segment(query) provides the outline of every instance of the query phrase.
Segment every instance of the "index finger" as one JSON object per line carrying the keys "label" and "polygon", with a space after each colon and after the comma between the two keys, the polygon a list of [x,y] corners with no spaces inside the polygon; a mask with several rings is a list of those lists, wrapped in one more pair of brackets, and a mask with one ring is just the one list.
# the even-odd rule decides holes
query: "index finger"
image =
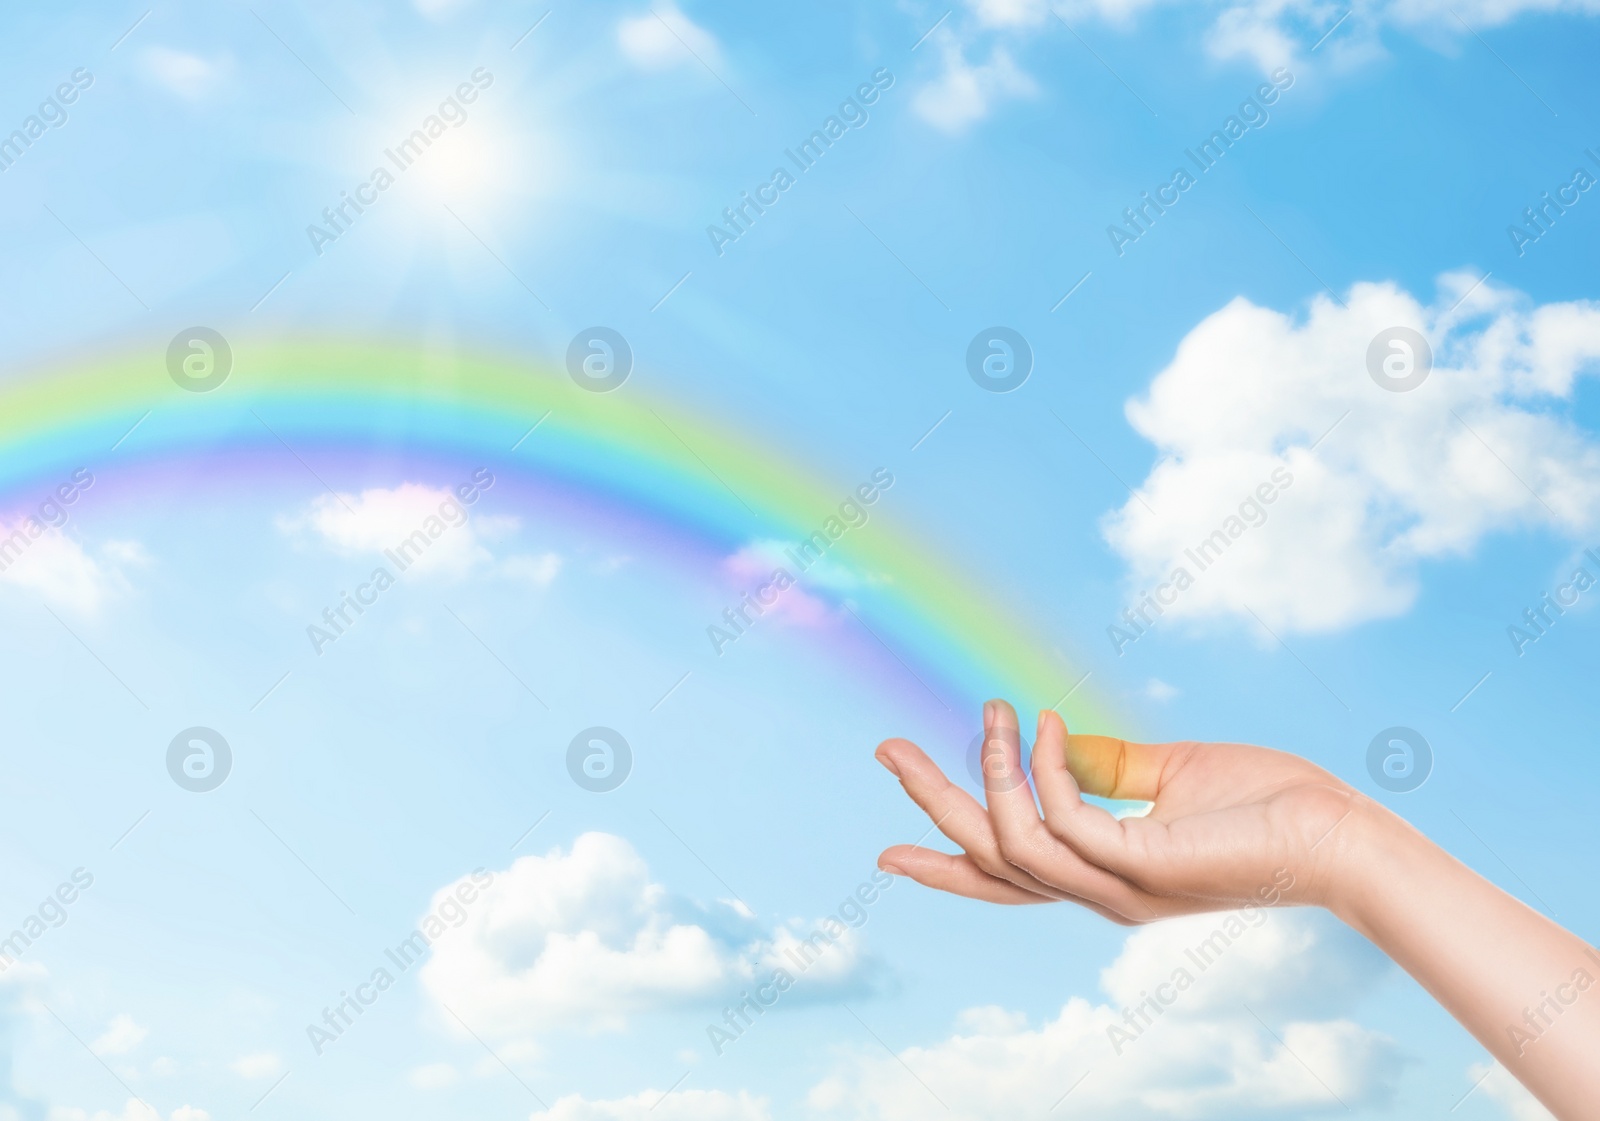
{"label": "index finger", "polygon": [[1164,771],[1181,744],[1141,744],[1109,736],[1072,734],[1067,737],[1066,765],[1082,793],[1116,799],[1154,801],[1158,796]]}

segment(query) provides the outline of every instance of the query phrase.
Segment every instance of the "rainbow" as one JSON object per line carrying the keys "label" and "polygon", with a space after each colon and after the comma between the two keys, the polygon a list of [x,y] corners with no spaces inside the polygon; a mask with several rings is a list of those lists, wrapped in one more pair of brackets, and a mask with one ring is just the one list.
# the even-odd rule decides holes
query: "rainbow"
{"label": "rainbow", "polygon": [[[649,395],[634,382],[610,393],[587,392],[561,371],[517,359],[345,341],[236,342],[231,372],[222,385],[204,394],[183,390],[169,376],[161,349],[0,384],[0,512],[20,511],[48,494],[53,484],[89,462],[101,477],[122,470],[149,475],[177,464],[251,459],[298,472],[304,462],[351,456],[390,472],[389,486],[426,461],[471,461],[557,487],[663,533],[683,535],[725,557],[756,540],[799,542],[817,529],[879,464],[862,464],[861,479],[818,480],[770,447]],[[1071,724],[1106,730],[1113,724],[1086,688],[1061,699],[1085,673],[1040,641],[973,581],[938,561],[939,550],[900,531],[881,503],[867,526],[845,533],[829,556],[873,578],[852,589],[847,601],[886,659],[890,653],[937,699],[970,723],[982,698],[1003,694],[1025,712],[1058,704]],[[803,587],[837,606],[843,600],[800,579]]]}

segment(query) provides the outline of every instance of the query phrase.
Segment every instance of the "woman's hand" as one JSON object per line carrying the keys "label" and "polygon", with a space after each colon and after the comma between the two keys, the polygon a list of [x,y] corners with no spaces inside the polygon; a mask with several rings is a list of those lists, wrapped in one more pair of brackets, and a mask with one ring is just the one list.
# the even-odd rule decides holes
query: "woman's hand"
{"label": "woman's hand", "polygon": [[[964,851],[956,856],[911,845],[894,845],[880,856],[880,867],[943,890],[997,903],[1078,902],[1119,923],[1134,924],[1179,914],[1229,909],[1248,903],[1331,904],[1341,885],[1340,866],[1352,852],[1340,833],[1346,818],[1371,802],[1329,773],[1296,756],[1259,747],[1189,742],[1150,745],[1099,736],[1069,735],[1061,716],[1049,709],[1040,714],[1032,760],[1032,790],[1020,763],[1020,738],[1015,710],[1003,700],[985,704],[983,762],[987,809],[954,783],[914,744],[897,738],[883,742],[875,753],[944,834]],[[1121,819],[1082,800],[1080,793],[1155,803],[1148,816]]]}
{"label": "woman's hand", "polygon": [[[996,903],[1077,902],[1123,925],[1253,903],[1325,905],[1399,963],[1562,1121],[1600,1118],[1600,951],[1486,881],[1397,817],[1316,766],[1287,753],[1236,744],[1136,744],[1101,736],[1071,736],[1055,711],[1041,713],[1032,763],[1033,791],[1020,765],[1018,720],[1010,705],[996,700],[986,705],[983,762],[987,809],[947,779],[918,747],[898,738],[879,745],[877,756],[962,853],[953,855],[910,845],[894,845],[880,856],[880,867],[946,891]],[[1080,793],[1154,802],[1148,817],[1122,819],[1081,800]]]}

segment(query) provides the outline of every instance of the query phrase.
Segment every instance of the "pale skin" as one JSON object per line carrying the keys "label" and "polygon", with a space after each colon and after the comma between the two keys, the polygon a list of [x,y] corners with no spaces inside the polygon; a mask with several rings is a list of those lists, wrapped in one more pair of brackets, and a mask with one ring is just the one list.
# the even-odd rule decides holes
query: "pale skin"
{"label": "pale skin", "polygon": [[[901,738],[884,741],[875,755],[961,852],[953,855],[914,845],[893,845],[878,858],[881,869],[954,894],[998,904],[1074,902],[1124,926],[1185,914],[1230,910],[1263,900],[1262,887],[1293,879],[1277,903],[1323,907],[1376,944],[1424,987],[1561,1121],[1600,1118],[1600,951],[1485,880],[1384,807],[1301,757],[1249,745],[1190,742],[1139,744],[1102,736],[1070,735],[1059,713],[1040,713],[1030,775],[1021,768],[1017,714],[1004,700],[985,704],[983,762],[987,807],[949,780],[918,746]],[[1153,802],[1149,816],[1119,820],[1079,794]]]}

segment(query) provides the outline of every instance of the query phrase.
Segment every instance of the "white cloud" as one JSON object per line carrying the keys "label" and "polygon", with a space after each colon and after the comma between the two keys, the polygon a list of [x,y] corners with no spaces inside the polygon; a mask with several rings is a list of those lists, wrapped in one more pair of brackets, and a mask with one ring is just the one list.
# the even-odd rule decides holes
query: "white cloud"
{"label": "white cloud", "polygon": [[[1426,307],[1391,283],[1357,283],[1344,308],[1319,295],[1300,319],[1237,298],[1184,337],[1172,361],[1126,409],[1131,425],[1154,444],[1162,457],[1125,505],[1105,520],[1106,538],[1128,563],[1132,598],[1157,590],[1181,566],[1194,581],[1185,591],[1167,590],[1164,615],[1189,620],[1256,615],[1275,631],[1323,632],[1405,612],[1417,598],[1419,565],[1428,560],[1467,555],[1489,534],[1534,527],[1580,536],[1600,523],[1600,446],[1559,413],[1580,375],[1600,360],[1600,304],[1583,302],[1537,305],[1509,290],[1464,274],[1442,276],[1436,302]],[[1382,389],[1368,373],[1368,350],[1379,333],[1396,325],[1420,331],[1433,348],[1432,372],[1407,393]]]}
{"label": "white cloud", "polygon": [[148,1028],[137,1024],[129,1014],[119,1014],[114,1016],[107,1030],[91,1044],[91,1049],[98,1055],[123,1055],[129,1053],[148,1036]]}
{"label": "white cloud", "polygon": [[146,48],[141,56],[144,69],[147,75],[169,91],[190,100],[199,100],[212,92],[231,70],[231,61],[226,59],[211,61],[193,54],[158,45]]}
{"label": "white cloud", "polygon": [[707,31],[693,22],[672,3],[652,4],[652,10],[636,17],[623,18],[617,25],[617,42],[624,56],[644,69],[662,69],[684,65],[698,67],[696,56],[715,71],[722,66],[720,48],[715,38]]}
{"label": "white cloud", "polygon": [[340,555],[380,555],[387,552],[405,562],[407,572],[431,572],[459,578],[495,560],[482,542],[517,525],[515,518],[485,516],[463,503],[446,487],[404,483],[394,488],[372,488],[357,494],[319,494],[300,517],[278,519],[278,527],[287,533],[311,533]]}
{"label": "white cloud", "polygon": [[127,587],[120,567],[146,562],[141,547],[131,542],[110,542],[102,548],[102,559],[97,559],[81,544],[58,529],[45,526],[36,519],[23,518],[11,523],[0,522],[0,585],[11,585],[38,593],[52,606],[65,608],[81,615],[95,615],[110,596]]}
{"label": "white cloud", "polygon": [[[1209,54],[1222,59],[1243,59],[1265,74],[1280,66],[1300,66],[1300,54],[1320,37],[1319,27],[1331,27],[1344,12],[1316,0],[1306,3],[1259,0],[1259,2],[1222,7],[1204,40]],[[1330,54],[1352,51],[1356,45],[1365,47],[1375,33],[1371,27],[1345,22],[1322,49]]]}
{"label": "white cloud", "polygon": [[769,982],[775,969],[784,965],[808,993],[822,995],[856,981],[865,962],[856,932],[837,922],[825,933],[837,936],[801,971],[795,964],[800,934],[811,935],[814,924],[781,926],[765,932],[732,907],[698,908],[651,881],[643,859],[624,838],[592,831],[575,839],[570,850],[520,858],[479,893],[463,925],[439,940],[420,975],[425,991],[480,1032],[492,1036],[531,1038],[557,1029],[596,1030],[621,1028],[632,1015],[656,1009],[738,1001],[741,988]]}
{"label": "white cloud", "polygon": [[[822,627],[841,614],[823,599],[807,591],[807,587],[822,588],[835,593],[845,592],[860,586],[861,582],[852,572],[826,555],[816,559],[804,571],[786,552],[794,546],[775,540],[760,540],[749,543],[723,559],[722,568],[728,579],[728,591],[741,601],[729,608],[737,613],[747,594],[753,602],[760,618],[776,618],[801,627]],[[780,570],[788,575],[790,581],[785,588],[777,575]],[[718,624],[726,629],[735,626],[735,620],[725,619]],[[763,595],[772,602],[761,603]]]}
{"label": "white cloud", "polygon": [[721,1091],[690,1090],[669,1092],[664,1095],[659,1091],[648,1090],[639,1094],[620,1099],[589,1101],[576,1094],[561,1098],[550,1109],[533,1113],[529,1121],[771,1121],[766,1098],[754,1098],[742,1090],[736,1097]]}
{"label": "white cloud", "polygon": [[[1476,30],[1503,24],[1529,13],[1558,12],[1600,14],[1600,0],[1403,0],[1201,0],[1184,0],[1183,5],[1214,14],[1203,43],[1214,58],[1248,60],[1265,72],[1279,65],[1304,66],[1311,47],[1338,23],[1338,29],[1319,50],[1323,57],[1336,53],[1349,62],[1381,51],[1381,29],[1392,26],[1435,43],[1467,37],[1456,15]],[[1152,8],[1179,8],[1180,0],[978,0],[966,0],[977,31],[1009,36],[1019,43],[1021,33],[1044,33],[1053,7],[1069,20],[1093,19],[1124,29]]]}
{"label": "white cloud", "polygon": [[1151,679],[1145,686],[1144,695],[1149,699],[1157,703],[1166,703],[1179,695],[1179,689],[1160,679]]}
{"label": "white cloud", "polygon": [[1197,982],[1171,1010],[1181,1017],[1207,1017],[1218,1013],[1239,1014],[1242,1003],[1264,1016],[1302,1017],[1335,1015],[1392,970],[1388,960],[1365,940],[1320,912],[1253,909],[1236,913],[1189,916],[1143,927],[1129,934],[1118,957],[1100,973],[1101,987],[1117,1008],[1132,1007],[1182,966],[1196,975]]}
{"label": "white cloud", "polygon": [[1053,9],[1062,10],[1070,19],[1089,14],[1113,23],[1122,23],[1144,9],[1156,6],[1163,0],[1080,0],[1074,3],[1055,4],[1048,0],[968,0],[968,5],[981,25],[992,28],[1017,29],[1033,28],[1049,23]]}
{"label": "white cloud", "polygon": [[1554,1115],[1548,1110],[1499,1063],[1489,1064],[1474,1064],[1467,1071],[1468,1082],[1504,1108],[1505,1115],[1513,1121],[1555,1121]]}
{"label": "white cloud", "polygon": [[[83,1109],[68,1107],[53,1107],[48,1114],[49,1121],[162,1121],[162,1115],[153,1107],[136,1099],[129,1099],[120,1112],[114,1114],[103,1109],[91,1113]],[[167,1117],[167,1121],[210,1121],[210,1114],[202,1109],[185,1105],[173,1110]]]}
{"label": "white cloud", "polygon": [[230,1063],[229,1068],[241,1077],[248,1079],[263,1079],[275,1075],[282,1067],[282,1060],[276,1053],[263,1052],[242,1056]]}
{"label": "white cloud", "polygon": [[455,1083],[459,1076],[455,1067],[448,1063],[433,1063],[416,1067],[409,1072],[408,1079],[413,1086],[422,1089],[434,1089],[446,1087]]}
{"label": "white cloud", "polygon": [[911,103],[914,111],[935,127],[950,133],[960,133],[990,113],[997,102],[1005,98],[1030,96],[1038,91],[1031,77],[1018,68],[1004,47],[993,47],[986,62],[975,64],[967,62],[962,45],[952,36],[943,36],[942,72],[936,79],[918,90]]}
{"label": "white cloud", "polygon": [[758,539],[745,544],[735,553],[724,559],[723,565],[728,574],[740,580],[759,578],[766,581],[780,567],[809,585],[837,593],[853,592],[864,584],[881,584],[887,582],[882,576],[864,577],[828,553],[816,556],[814,546],[800,558],[808,563],[804,566],[795,558],[799,548],[792,542],[775,539]]}
{"label": "white cloud", "polygon": [[[1347,1000],[1385,968],[1370,947],[1331,920],[1305,912],[1256,912],[1250,920],[1218,914],[1175,920],[1136,932],[1102,977],[1110,1005],[1073,997],[1056,1018],[1033,1028],[1023,1015],[992,1007],[968,1010],[951,1037],[927,1047],[908,1047],[888,1059],[865,1048],[810,1092],[809,1105],[826,1116],[916,1121],[935,1115],[962,1121],[998,1121],[1049,1114],[1070,1089],[1072,1115],[1140,1118],[1230,1119],[1255,1113],[1330,1113],[1385,1101],[1393,1091],[1401,1061],[1389,1040],[1342,1018],[1312,1019],[1331,997]],[[1158,1014],[1145,1013],[1150,1026],[1141,1025],[1137,1008],[1148,999],[1160,1001]],[[1274,1026],[1269,1034],[1243,1004]],[[1180,969],[1190,977],[1186,987],[1174,981]],[[1328,978],[1359,982],[1342,988]]]}
{"label": "white cloud", "polygon": [[968,4],[982,25],[1000,28],[1028,28],[1037,26],[1049,18],[1050,8],[1045,0],[968,0]]}

